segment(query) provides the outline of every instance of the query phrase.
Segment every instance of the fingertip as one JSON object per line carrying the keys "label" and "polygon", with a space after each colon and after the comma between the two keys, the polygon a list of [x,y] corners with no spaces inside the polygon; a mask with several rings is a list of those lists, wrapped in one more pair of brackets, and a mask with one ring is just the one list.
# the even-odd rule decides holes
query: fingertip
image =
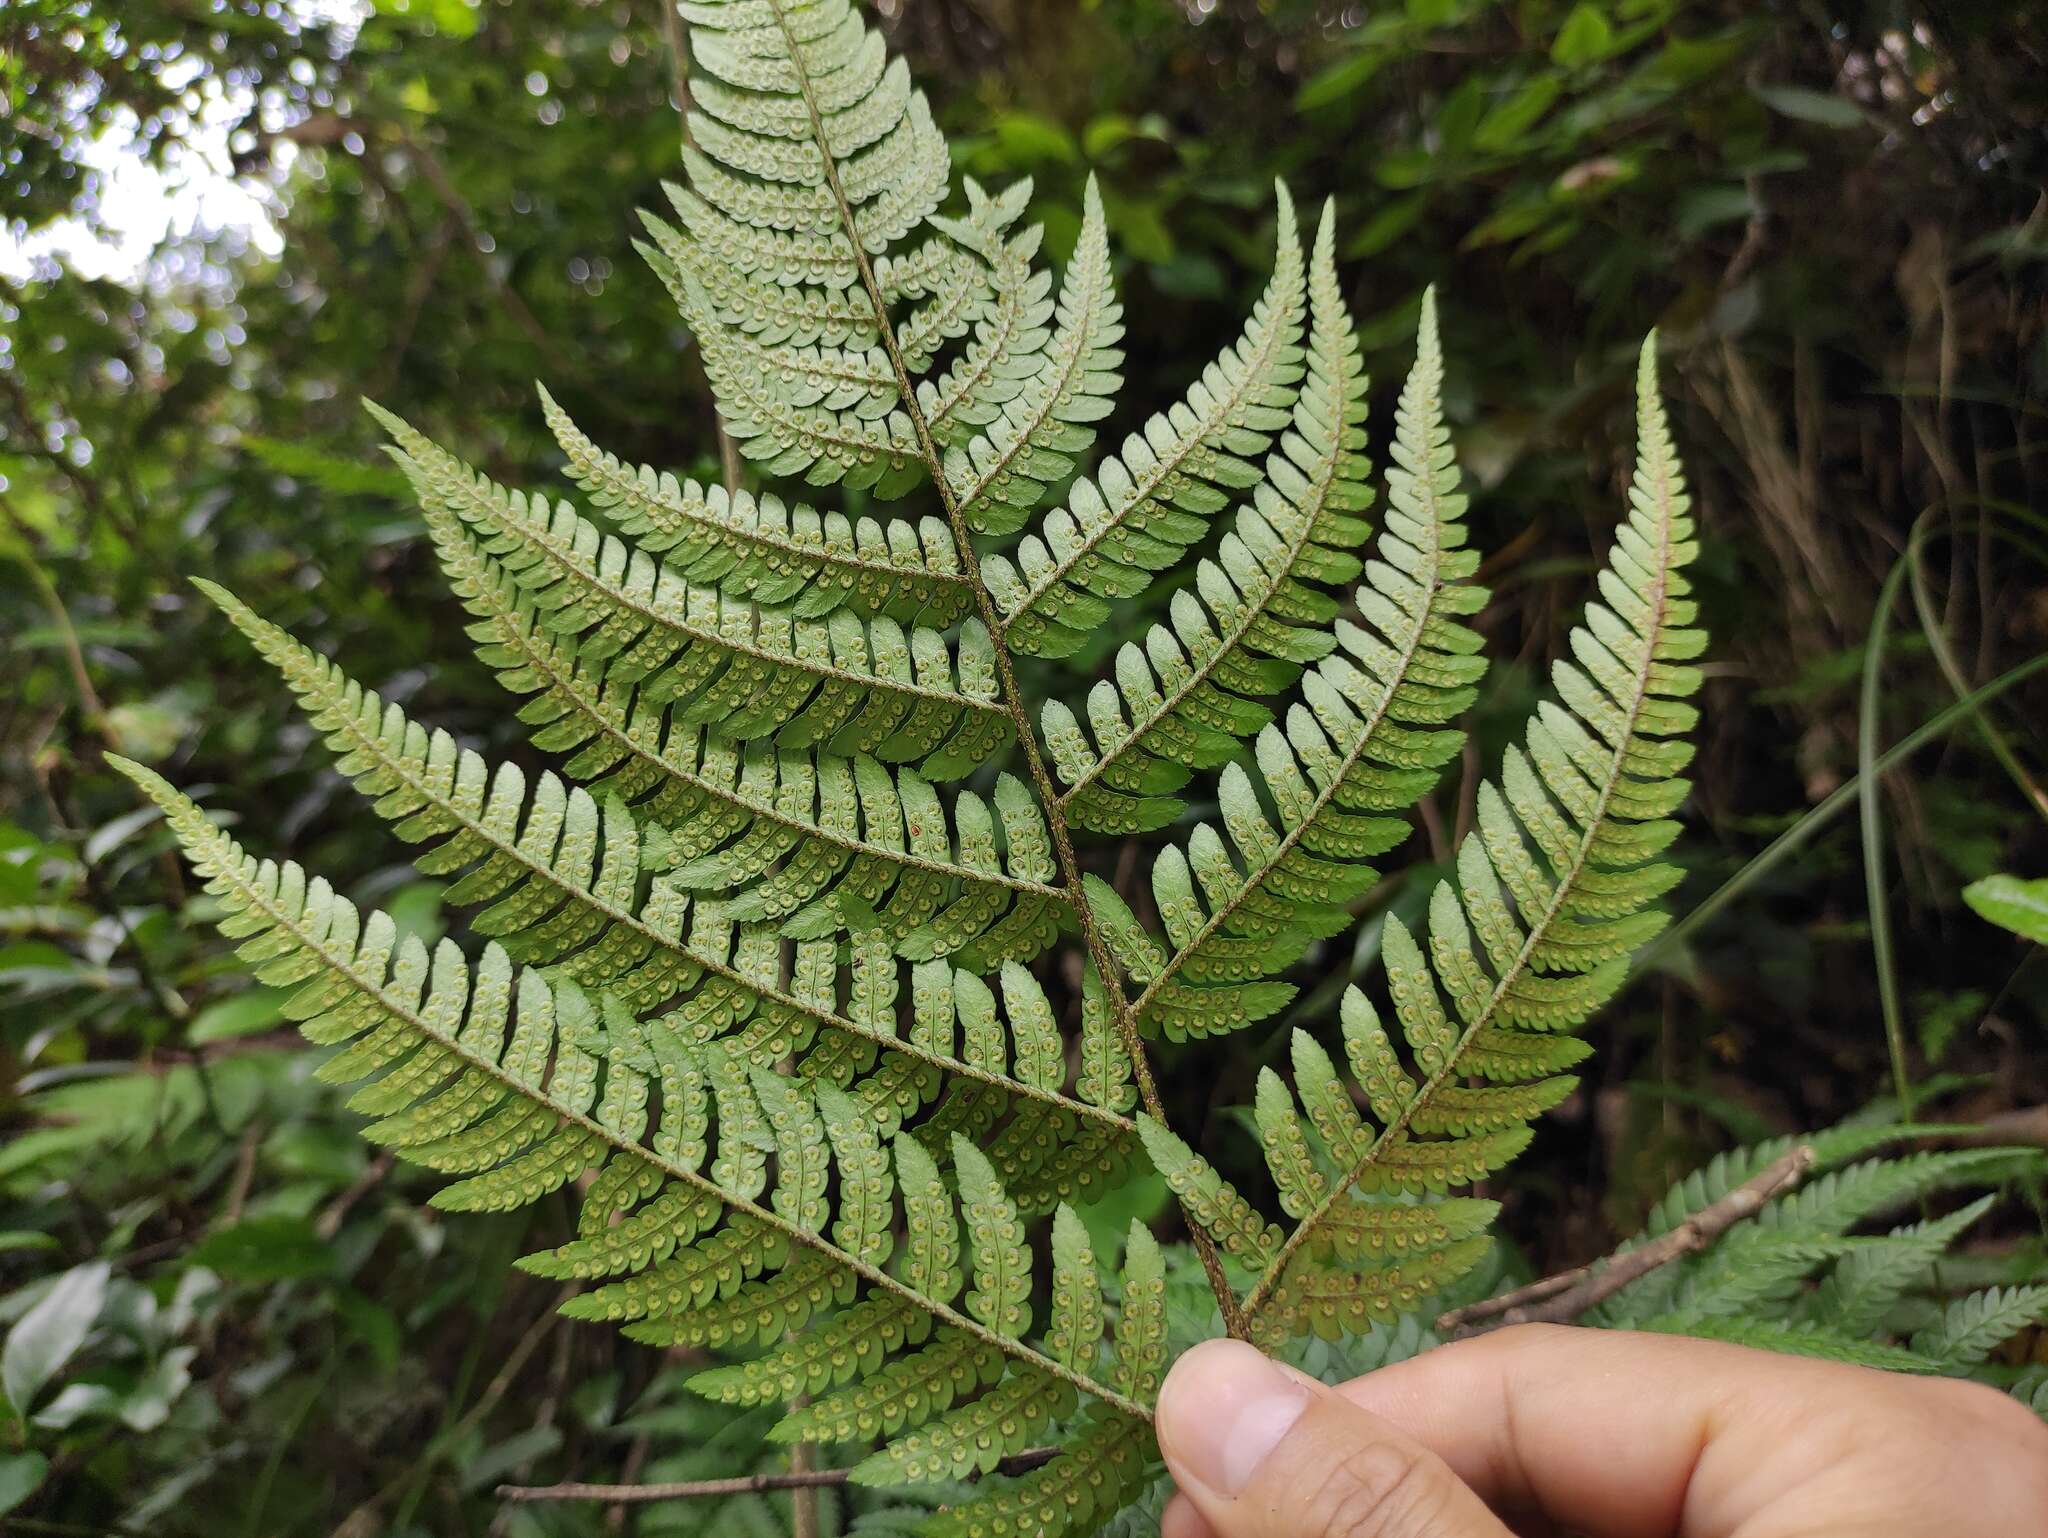
{"label": "fingertip", "polygon": [[1162,1516],[1159,1538],[1215,1538],[1214,1530],[1188,1496],[1177,1491],[1171,1498]]}
{"label": "fingertip", "polygon": [[1161,1388],[1156,1407],[1156,1428],[1161,1453],[1180,1489],[1197,1488],[1224,1498],[1234,1497],[1307,1409],[1315,1389],[1244,1342],[1222,1339],[1205,1342],[1184,1353],[1175,1363]]}

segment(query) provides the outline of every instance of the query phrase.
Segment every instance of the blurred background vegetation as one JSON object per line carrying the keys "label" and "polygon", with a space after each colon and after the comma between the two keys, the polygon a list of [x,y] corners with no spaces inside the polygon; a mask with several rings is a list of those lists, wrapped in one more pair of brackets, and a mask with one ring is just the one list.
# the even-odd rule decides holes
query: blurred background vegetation
{"label": "blurred background vegetation", "polygon": [[[554,1289],[507,1267],[568,1222],[565,1204],[448,1224],[421,1204],[428,1185],[366,1149],[277,1016],[203,929],[204,907],[103,751],[133,755],[423,932],[443,928],[438,895],[363,818],[271,678],[185,584],[214,577],[422,718],[518,757],[522,751],[356,401],[372,395],[506,481],[544,485],[553,461],[530,387],[541,376],[593,436],[626,457],[704,473],[716,466],[704,381],[678,321],[629,243],[678,156],[673,66],[657,0],[10,0],[0,17],[0,1327],[39,1309],[36,1341],[8,1349],[0,1442],[0,1524],[25,1533],[309,1534],[777,1531],[769,1504],[501,1508],[489,1492],[503,1478],[691,1478],[749,1466],[761,1428],[691,1404],[676,1364],[553,1318]],[[1085,175],[1103,178],[1130,322],[1126,428],[1179,391],[1235,328],[1271,261],[1273,181],[1340,206],[1343,261],[1385,422],[1425,282],[1443,292],[1456,439],[1473,473],[1495,659],[1469,765],[1419,817],[1414,870],[1373,894],[1373,910],[1415,903],[1469,812],[1470,785],[1526,707],[1619,505],[1632,349],[1654,324],[1706,528],[1703,594],[1717,649],[1680,906],[1714,891],[1787,829],[1808,841],[1734,902],[1687,931],[1597,1025],[1602,1055],[1500,1195],[1527,1266],[1586,1259],[1629,1228],[1667,1181],[1729,1142],[1828,1122],[1894,1087],[1887,1020],[1910,1084],[1968,1119],[2048,1100],[2048,964],[1960,902],[1961,887],[1995,870],[2048,874],[2047,682],[2026,677],[1888,774],[1877,818],[1811,819],[1870,759],[1969,690],[2048,653],[2048,11],[2012,3],[1788,0],[874,0],[976,178],[1033,177],[1054,256],[1071,247]],[[1231,1165],[1233,1113],[1295,1015],[1182,1087],[1185,1120]],[[1374,928],[1324,962],[1303,1014],[1375,960]],[[2041,1238],[2017,1221],[1999,1253],[2039,1265]]]}

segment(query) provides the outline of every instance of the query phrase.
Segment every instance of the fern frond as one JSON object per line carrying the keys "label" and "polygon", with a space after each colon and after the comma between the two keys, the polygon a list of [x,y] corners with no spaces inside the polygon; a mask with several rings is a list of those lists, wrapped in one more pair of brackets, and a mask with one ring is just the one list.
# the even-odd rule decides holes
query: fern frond
{"label": "fern frond", "polygon": [[963,626],[956,656],[937,632],[839,611],[824,619],[804,619],[693,584],[650,556],[603,532],[568,505],[501,489],[388,413],[371,408],[389,432],[422,503],[452,514],[476,529],[486,548],[533,597],[541,623],[560,636],[577,638],[585,658],[614,657],[612,677],[628,679],[690,723],[716,722],[721,735],[916,764],[935,779],[963,775],[998,751],[1011,736],[1011,718],[998,702],[992,642],[977,620]]}
{"label": "fern frond", "polygon": [[[880,36],[870,32],[849,0],[756,4],[707,2],[680,6],[691,33],[695,84],[690,136],[699,153],[691,165],[693,188],[677,200],[694,253],[704,262],[749,275],[758,286],[851,290],[861,282],[856,252],[883,252],[927,221],[948,189],[948,149],[902,65],[889,63]],[[721,178],[703,175],[712,166],[731,174]]]}
{"label": "fern frond", "polygon": [[[1871,1333],[1903,1291],[1919,1282],[1959,1234],[1982,1213],[1983,1204],[1884,1236],[1858,1237],[1854,1231],[1873,1220],[1959,1188],[1977,1188],[2040,1163],[2038,1156],[2001,1148],[1938,1150],[1865,1158],[1872,1149],[1911,1135],[1914,1129],[1848,1126],[1805,1139],[1779,1140],[1725,1156],[1675,1188],[1654,1213],[1649,1230],[1622,1248],[1632,1249],[1674,1226],[1744,1178],[1743,1172],[1799,1141],[1816,1148],[1818,1174],[1797,1191],[1776,1199],[1701,1255],[1652,1272],[1604,1304],[1595,1317],[1606,1326],[1682,1331],[1708,1320],[1787,1314],[1818,1330],[1854,1337]],[[1824,1281],[1800,1305],[1790,1306],[1811,1278],[1825,1272]]]}
{"label": "fern frond", "polygon": [[1957,1372],[1984,1362],[2010,1338],[2033,1325],[2048,1325],[2048,1286],[1997,1286],[1957,1299],[1942,1312],[1943,1317],[1913,1337],[1913,1349],[1945,1372]]}
{"label": "fern frond", "polygon": [[1848,1254],[1813,1293],[1809,1304],[1801,1311],[1804,1322],[1826,1326],[1851,1337],[1874,1336],[1900,1298],[1928,1277],[1959,1237],[1995,1206],[1996,1196],[1985,1196],[1945,1217],[1894,1229],[1882,1242]]}
{"label": "fern frond", "polygon": [[[463,1175],[433,1198],[446,1210],[502,1210],[524,1205],[587,1176],[578,1238],[524,1262],[530,1270],[596,1283],[565,1306],[572,1316],[625,1323],[636,1338],[667,1343],[775,1345],[812,1325],[844,1344],[845,1309],[865,1323],[878,1348],[846,1370],[860,1391],[879,1390],[896,1436],[864,1469],[878,1480],[949,1478],[993,1461],[1072,1411],[1077,1391],[1141,1429],[1150,1412],[1120,1387],[1153,1385],[1164,1368],[1164,1330],[1149,1324],[1120,1330],[1108,1365],[1070,1366],[1032,1344],[1032,1259],[1018,1207],[987,1154],[956,1133],[947,1149],[958,1180],[950,1185],[921,1137],[895,1131],[850,1093],[753,1067],[714,1044],[692,1042],[663,1019],[638,1020],[616,999],[520,970],[495,943],[473,969],[449,941],[430,951],[378,912],[367,916],[296,866],[257,861],[149,769],[115,760],[159,805],[225,915],[222,924],[266,983],[295,989],[285,1010],[315,1043],[340,1048],[319,1071],[333,1083],[369,1079],[351,1104],[376,1118],[369,1134],[412,1160]],[[934,1353],[973,1358],[981,1347],[998,1354],[1001,1365],[928,1373]],[[1134,1254],[1135,1297],[1149,1295],[1157,1254]],[[845,1389],[799,1414],[828,1420]]]}
{"label": "fern frond", "polygon": [[971,584],[949,530],[941,519],[850,520],[842,514],[703,484],[624,462],[598,448],[544,389],[540,393],[546,418],[566,458],[569,474],[619,529],[692,582],[709,583],[762,604],[787,606],[797,618],[817,618],[841,608],[942,629],[964,617],[973,604]]}
{"label": "fern frond", "polygon": [[1368,527],[1358,516],[1372,503],[1365,447],[1366,381],[1350,316],[1342,300],[1335,268],[1334,209],[1326,207],[1311,262],[1308,379],[1296,403],[1292,422],[1215,556],[1197,564],[1194,585],[1173,595],[1169,622],[1151,626],[1142,648],[1128,644],[1117,655],[1115,684],[1099,683],[1088,700],[1093,741],[1062,702],[1048,702],[1041,717],[1045,738],[1067,787],[1059,796],[1069,820],[1098,831],[1129,833],[1163,826],[1179,815],[1183,804],[1172,795],[1194,769],[1218,767],[1273,716],[1259,700],[1285,689],[1336,645],[1327,627],[1339,607],[1318,585],[1352,581],[1363,567],[1351,551],[1363,543]]}
{"label": "fern frond", "polygon": [[1812,1149],[1819,1175],[1730,1229],[1702,1252],[1684,1255],[1637,1278],[1602,1304],[1586,1321],[1601,1326],[1710,1337],[1767,1349],[1910,1372],[1964,1374],[1992,1348],[2048,1311],[2048,1289],[1979,1293],[1955,1301],[1907,1342],[1903,1334],[1941,1292],[1941,1266],[1957,1241],[1993,1207],[1997,1195],[1986,1194],[1947,1213],[1876,1235],[1856,1232],[1873,1219],[1957,1189],[1978,1190],[2043,1170],[2039,1150],[1989,1147],[1872,1155],[1884,1147],[1940,1129],[1855,1122],[1815,1134],[1732,1150],[1675,1185],[1625,1252],[1669,1232],[1799,1145]]}
{"label": "fern frond", "polygon": [[[1521,748],[1509,749],[1500,783],[1481,786],[1478,830],[1460,844],[1456,885],[1441,882],[1431,897],[1426,945],[1391,915],[1383,935],[1390,994],[1414,1070],[1402,1066],[1375,1009],[1358,990],[1347,995],[1347,1044],[1380,1087],[1379,1132],[1338,1125],[1354,1156],[1334,1159],[1335,1180],[1298,1161],[1290,1095],[1273,1095],[1266,1154],[1302,1219],[1245,1303],[1265,1331],[1293,1334],[1319,1325],[1334,1239],[1330,1219],[1358,1205],[1387,1207],[1386,1194],[1422,1195],[1459,1189],[1511,1159],[1529,1139],[1528,1123],[1561,1095],[1564,1052],[1499,1052],[1501,1044],[1548,1043],[1581,1022],[1621,984],[1628,955],[1664,923],[1650,904],[1676,878],[1654,860],[1677,830],[1667,816],[1682,801],[1697,670],[1687,664],[1704,646],[1682,569],[1696,554],[1690,508],[1656,388],[1654,337],[1643,348],[1638,377],[1638,452],[1629,510],[1599,581],[1601,593],[1552,675],[1558,700],[1541,705]],[[1427,1291],[1477,1259],[1473,1240],[1432,1241],[1400,1266],[1399,1282]],[[1366,1313],[1410,1302],[1398,1285],[1393,1297],[1343,1305]],[[1324,1093],[1323,1114],[1338,1110]]]}
{"label": "fern frond", "polygon": [[456,593],[479,622],[470,629],[481,655],[512,693],[531,697],[519,713],[539,748],[569,755],[563,770],[598,796],[618,794],[652,830],[648,855],[683,889],[727,893],[726,911],[735,919],[777,921],[793,939],[821,939],[851,927],[885,935],[908,960],[952,957],[972,971],[993,959],[1029,959],[1047,944],[1070,907],[1065,893],[1054,886],[1049,838],[1034,801],[1014,777],[997,777],[994,808],[971,792],[960,793],[951,815],[935,790],[913,771],[891,769],[864,755],[848,760],[741,748],[687,723],[673,722],[666,707],[611,677],[611,658],[587,659],[575,641],[542,629],[532,600],[454,517],[430,511],[427,526]]}
{"label": "fern frond", "polygon": [[1037,370],[973,438],[951,437],[952,418],[934,424],[948,443],[944,467],[962,517],[969,527],[997,536],[1015,532],[1042,502],[1049,487],[1064,480],[1095,439],[1094,423],[1109,414],[1121,377],[1122,308],[1116,299],[1103,206],[1092,175],[1085,189],[1083,223],[1074,253],[1063,279],[1054,329]]}
{"label": "fern frond", "polygon": [[1264,809],[1253,775],[1236,762],[1224,768],[1218,791],[1223,832],[1205,823],[1157,857],[1150,882],[1168,944],[1143,940],[1126,961],[1142,988],[1133,1005],[1141,1027],[1176,1039],[1220,1034],[1268,1017],[1294,996],[1292,985],[1273,980],[1313,944],[1350,926],[1346,905],[1376,879],[1370,860],[1405,839],[1408,825],[1396,815],[1432,786],[1439,766],[1456,756],[1463,737],[1448,726],[1469,703],[1484,666],[1478,636],[1459,620],[1484,605],[1485,591],[1467,583],[1479,559],[1465,544],[1464,503],[1440,405],[1442,365],[1433,298],[1426,295],[1415,362],[1398,407],[1387,519],[1355,601],[1364,624],[1336,621],[1336,649],[1302,679],[1304,701],[1258,735],[1255,762],[1278,821]]}
{"label": "fern frond", "polygon": [[1250,489],[1260,477],[1254,461],[1289,422],[1302,372],[1303,266],[1292,205],[1282,187],[1274,273],[1240,339],[1220,353],[1180,402],[1156,416],[1070,490],[1067,506],[1049,513],[1010,557],[990,556],[982,561],[982,574],[1004,617],[1005,641],[1016,651],[1054,657],[1072,654],[1110,615],[1109,599],[1136,596],[1206,533],[1210,519],[1227,504],[1229,492]]}
{"label": "fern frond", "polygon": [[[844,0],[824,4],[686,7],[706,94],[691,122],[697,148],[686,158],[690,187],[668,189],[680,227],[650,221],[653,261],[698,336],[722,415],[743,452],[778,473],[898,494],[926,473],[928,461],[901,392],[955,337],[967,339],[943,373],[914,382],[918,409],[935,443],[956,448],[1016,416],[1053,421],[1064,408],[1036,383],[1059,368],[1049,278],[1035,266],[1040,231],[1014,229],[1030,195],[1028,182],[993,197],[969,181],[967,215],[955,220],[935,213],[949,182],[949,155],[922,95]],[[974,498],[971,525],[1000,503]],[[905,252],[893,248],[922,229],[923,241]],[[1069,421],[1085,420],[1086,403],[1070,403]],[[1022,478],[1005,477],[1005,490],[1021,493]],[[877,310],[907,305],[900,319]]]}

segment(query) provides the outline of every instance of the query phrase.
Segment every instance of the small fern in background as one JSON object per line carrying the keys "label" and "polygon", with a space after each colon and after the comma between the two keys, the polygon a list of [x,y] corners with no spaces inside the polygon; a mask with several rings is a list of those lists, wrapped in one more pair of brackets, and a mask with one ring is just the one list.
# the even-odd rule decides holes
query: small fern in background
{"label": "small fern in background", "polygon": [[[1385,921],[1385,976],[1260,1075],[1254,1119],[1277,1211],[1239,1193],[1164,1120],[1150,1044],[1205,1041],[1270,1020],[1296,996],[1290,975],[1344,933],[1447,762],[1487,664],[1470,620],[1486,603],[1444,412],[1435,302],[1428,297],[1375,498],[1358,346],[1336,275],[1330,211],[1305,251],[1283,190],[1273,275],[1244,328],[1177,401],[1110,446],[1096,428],[1119,404],[1122,327],[1099,197],[1058,282],[1040,263],[1026,186],[952,196],[949,152],[923,99],[849,0],[685,0],[694,64],[687,174],[643,248],[695,333],[727,433],[773,492],[709,486],[613,457],[541,397],[582,503],[500,487],[404,422],[379,412],[481,657],[515,696],[548,772],[492,762],[386,700],[216,587],[205,591],[275,669],[371,807],[468,908],[481,949],[425,945],[296,866],[261,859],[152,771],[125,766],[165,813],[258,978],[295,990],[289,1008],[379,1142],[449,1176],[441,1208],[497,1211],[577,1187],[580,1235],[521,1264],[582,1285],[567,1310],[653,1345],[731,1354],[694,1385],[731,1407],[788,1406],[769,1438],[842,1449],[861,1485],[975,1485],[925,1526],[972,1534],[1091,1532],[1152,1482],[1151,1404],[1174,1350],[1217,1328],[1297,1352],[1405,1330],[1487,1254],[1495,1204],[1466,1193],[1518,1155],[1589,1049],[1573,1032],[1622,987],[1633,952],[1662,927],[1704,643],[1685,572],[1698,546],[1647,343],[1639,363],[1636,471],[1595,593],[1417,927]],[[1858,1166],[1750,1238],[1730,1278],[1703,1259],[1615,1316],[1699,1329],[1767,1305],[1787,1319],[1778,1344],[1819,1350],[1831,1308],[1885,1316],[1952,1227],[1854,1249],[1842,1232],[1940,1178],[1912,1174],[1857,1196]],[[1135,1221],[1109,1245],[1078,1214],[1150,1164],[1180,1201],[1192,1259]],[[1082,699],[1032,698],[1021,681],[1103,629],[1136,634]],[[2038,1299],[1930,1320],[1914,1350],[1948,1369]],[[992,1475],[1003,1458],[1051,1443],[1059,1455],[1014,1478]],[[1133,601],[1166,579],[1165,619],[1139,628]],[[1148,875],[1110,880],[1132,839]],[[1809,1303],[1786,1297],[1815,1268],[1832,1267]]]}
{"label": "small fern in background", "polygon": [[[1815,1176],[1726,1233],[1710,1250],[1683,1258],[1632,1283],[1593,1313],[1588,1322],[1614,1327],[1701,1336],[1902,1371],[1974,1377],[2019,1391],[2032,1379],[1993,1360],[1998,1349],[2048,1317],[2048,1286],[2019,1280],[2036,1269],[2023,1260],[2012,1275],[1971,1291],[1972,1272],[1954,1254],[1959,1240],[1993,1208],[2001,1186],[2024,1179],[2038,1186],[2048,1167],[2038,1150],[1987,1148],[1884,1152],[1907,1135],[1898,1129],[1849,1125],[1803,1141],[1814,1153]],[[1623,1251],[1669,1232],[1801,1142],[1787,1138],[1728,1152],[1672,1189],[1654,1209],[1645,1231]],[[1925,1215],[1935,1197],[1945,1198],[1939,1217]]]}

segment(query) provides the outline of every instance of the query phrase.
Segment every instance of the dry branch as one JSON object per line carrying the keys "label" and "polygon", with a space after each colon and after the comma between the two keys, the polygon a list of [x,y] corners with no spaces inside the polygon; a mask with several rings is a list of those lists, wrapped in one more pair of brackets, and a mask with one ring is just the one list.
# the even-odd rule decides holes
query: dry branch
{"label": "dry branch", "polygon": [[1633,1249],[1619,1252],[1599,1263],[1555,1275],[1493,1298],[1444,1313],[1435,1323],[1440,1334],[1462,1339],[1521,1323],[1571,1323],[1643,1276],[1686,1255],[1704,1249],[1729,1228],[1754,1215],[1770,1201],[1800,1184],[1813,1169],[1817,1157],[1813,1148],[1802,1144],[1664,1235]]}

